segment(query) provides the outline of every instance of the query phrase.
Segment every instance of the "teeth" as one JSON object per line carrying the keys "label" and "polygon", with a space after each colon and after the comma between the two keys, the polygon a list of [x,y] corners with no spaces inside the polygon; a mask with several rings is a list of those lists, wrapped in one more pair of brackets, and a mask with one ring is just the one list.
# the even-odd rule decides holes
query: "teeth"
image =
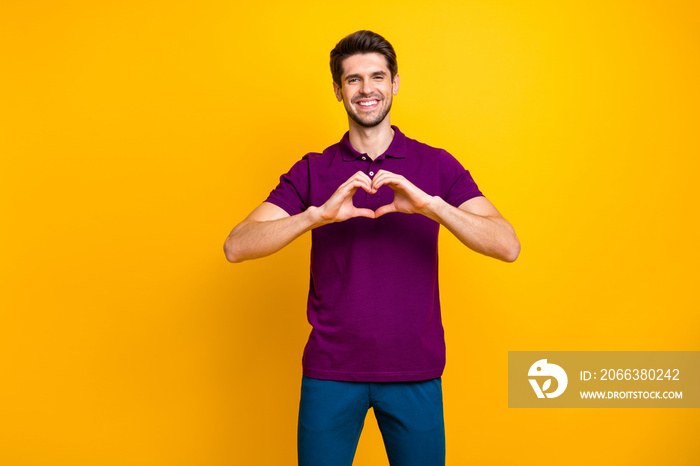
{"label": "teeth", "polygon": [[374,101],[364,102],[359,102],[358,104],[362,106],[370,106],[375,104],[379,102],[375,100]]}

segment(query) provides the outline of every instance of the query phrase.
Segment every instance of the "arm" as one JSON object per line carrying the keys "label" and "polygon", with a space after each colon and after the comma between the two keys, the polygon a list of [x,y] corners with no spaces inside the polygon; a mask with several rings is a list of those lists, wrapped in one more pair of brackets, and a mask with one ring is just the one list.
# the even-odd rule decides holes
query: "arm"
{"label": "arm", "polygon": [[503,217],[489,200],[482,196],[470,199],[456,208],[452,206],[439,197],[434,196],[428,206],[426,215],[442,224],[457,237],[460,241],[471,249],[482,254],[508,262],[516,261],[520,251],[520,243],[511,224]]}
{"label": "arm", "polygon": [[394,190],[394,201],[390,204],[379,208],[376,212],[376,218],[389,212],[420,213],[442,224],[458,238],[465,245],[476,252],[508,262],[516,261],[520,251],[520,244],[512,226],[501,215],[492,203],[482,196],[473,198],[463,203],[457,209],[438,196],[430,196],[402,176],[381,169],[374,178],[372,187],[375,192],[381,185],[386,184]]}
{"label": "arm", "polygon": [[284,247],[296,238],[313,227],[315,220],[313,209],[309,209],[297,215],[291,216],[281,208],[271,203],[264,202],[256,208],[242,221],[234,227],[224,243],[224,250],[227,260],[231,262],[237,262],[269,255]]}
{"label": "arm", "polygon": [[320,207],[311,206],[301,213],[291,216],[281,208],[265,201],[253,211],[231,231],[224,244],[224,250],[227,260],[231,262],[236,262],[263,257],[278,251],[305,232],[326,224],[343,221],[354,217],[363,216],[373,218],[375,213],[369,209],[357,209],[352,202],[352,196],[360,186],[368,192],[371,188],[371,181],[367,175],[361,172],[357,172],[337,189],[333,195]]}

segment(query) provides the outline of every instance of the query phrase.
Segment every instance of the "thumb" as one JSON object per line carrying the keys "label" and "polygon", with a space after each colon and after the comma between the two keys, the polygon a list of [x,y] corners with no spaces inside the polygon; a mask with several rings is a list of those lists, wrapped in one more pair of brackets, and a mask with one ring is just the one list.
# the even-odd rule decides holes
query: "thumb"
{"label": "thumb", "polygon": [[363,216],[361,217],[375,218],[375,211],[371,210],[372,209],[360,208],[356,208],[353,212],[353,216],[356,217]]}
{"label": "thumb", "polygon": [[395,212],[397,211],[396,206],[392,203],[387,205],[382,206],[375,211],[374,210],[375,218],[377,218],[388,213]]}

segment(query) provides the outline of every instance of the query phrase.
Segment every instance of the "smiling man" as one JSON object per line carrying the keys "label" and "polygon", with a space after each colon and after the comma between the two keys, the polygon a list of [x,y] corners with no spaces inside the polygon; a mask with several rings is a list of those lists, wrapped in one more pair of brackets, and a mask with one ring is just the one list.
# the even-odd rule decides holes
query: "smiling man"
{"label": "smiling man", "polygon": [[370,407],[375,411],[391,466],[438,466],[446,462],[441,379],[445,364],[445,345],[438,290],[438,232],[441,224],[472,250],[510,263],[518,257],[520,245],[512,227],[483,195],[467,170],[449,153],[409,138],[389,122],[392,102],[400,87],[394,47],[379,34],[360,30],[342,39],[330,53],[334,92],[348,114],[349,131],[335,144],[318,153],[309,153],[291,167],[265,201],[232,230],[223,246],[228,260],[235,263],[274,253],[308,230],[312,231],[311,270],[307,315],[312,328],[302,359],[303,370],[298,429],[299,464],[303,466],[351,465],[366,415]]}

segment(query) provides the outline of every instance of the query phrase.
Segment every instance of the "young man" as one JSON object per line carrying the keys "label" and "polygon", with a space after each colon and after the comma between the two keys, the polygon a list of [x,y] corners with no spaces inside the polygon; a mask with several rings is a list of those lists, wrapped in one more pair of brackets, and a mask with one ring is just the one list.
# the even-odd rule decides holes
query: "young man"
{"label": "young man", "polygon": [[286,173],[267,199],[230,232],[224,247],[227,259],[234,263],[274,253],[308,230],[312,230],[311,277],[307,313],[312,329],[304,354],[298,433],[299,464],[305,466],[351,465],[367,411],[373,407],[391,465],[439,466],[445,462],[445,449],[441,378],[445,363],[445,346],[438,293],[437,242],[439,226],[443,225],[472,250],[510,263],[518,257],[520,245],[512,227],[482,194],[466,169],[450,154],[408,138],[390,123],[391,103],[400,86],[395,52],[387,40],[371,31],[359,31],[342,39],[331,52],[331,68],[336,98],[345,105],[350,129],[339,142],[320,153],[308,153]]}

